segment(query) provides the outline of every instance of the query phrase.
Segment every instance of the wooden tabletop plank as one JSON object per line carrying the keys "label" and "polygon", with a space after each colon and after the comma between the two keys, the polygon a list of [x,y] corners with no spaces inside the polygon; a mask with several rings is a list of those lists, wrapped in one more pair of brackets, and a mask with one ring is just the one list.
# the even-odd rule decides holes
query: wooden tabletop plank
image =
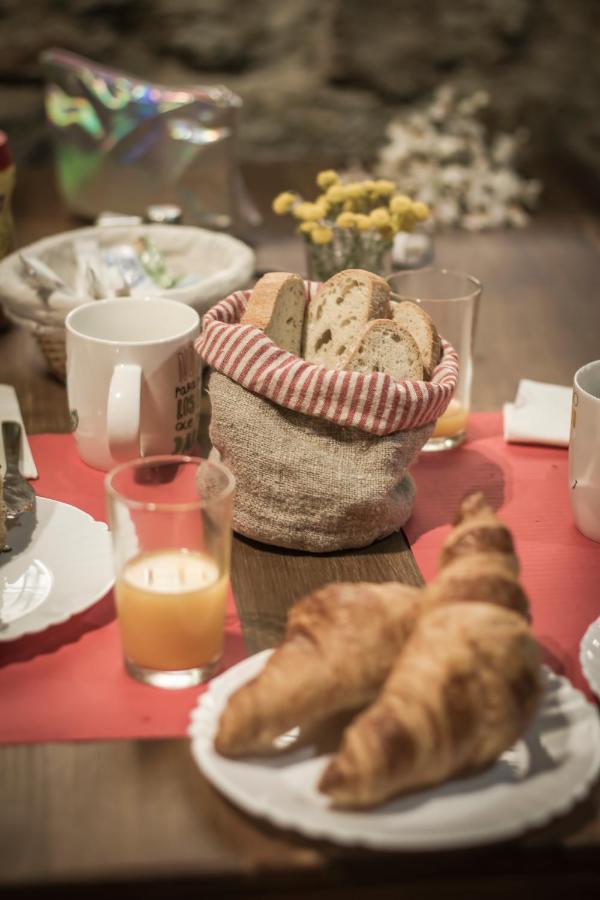
{"label": "wooden tabletop plank", "polygon": [[289,607],[303,595],[329,582],[336,581],[362,581],[381,582],[395,580],[418,585],[422,584],[422,577],[402,532],[358,551],[317,554],[289,551],[267,546],[239,537],[234,540],[232,559],[232,584],[248,649],[252,653],[273,646],[282,638]]}
{"label": "wooden tabletop plank", "polygon": [[577,861],[598,862],[598,839],[573,842],[570,836],[579,825],[598,811],[598,789],[577,809],[546,828],[532,831],[525,840],[449,854],[377,854],[356,848],[346,849],[324,842],[311,841],[269,826],[239,811],[210,786],[194,765],[187,740],[143,740],[29,745],[1,748],[0,792],[3,802],[0,830],[1,885],[83,882],[117,879],[146,881],[174,875],[214,880],[287,870],[312,873],[315,881],[328,881],[327,867],[338,882],[349,883],[348,866],[365,873],[383,869],[401,878],[403,869],[410,869],[426,881],[431,869],[445,868],[463,876],[483,870],[481,861],[496,872],[511,859],[514,869],[523,868],[526,848],[533,860],[545,857],[559,842],[573,850],[573,863],[563,853],[560,864],[575,869]]}

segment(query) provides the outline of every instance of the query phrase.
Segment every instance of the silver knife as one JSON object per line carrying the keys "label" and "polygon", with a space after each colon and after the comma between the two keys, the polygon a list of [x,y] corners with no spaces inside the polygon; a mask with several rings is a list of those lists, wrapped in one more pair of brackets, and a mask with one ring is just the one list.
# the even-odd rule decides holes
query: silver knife
{"label": "silver knife", "polygon": [[6,461],[6,470],[4,477],[3,489],[6,519],[10,521],[24,513],[33,509],[35,502],[35,493],[28,482],[21,474],[19,468],[19,459],[21,439],[21,424],[15,421],[2,421],[2,438],[4,446]]}

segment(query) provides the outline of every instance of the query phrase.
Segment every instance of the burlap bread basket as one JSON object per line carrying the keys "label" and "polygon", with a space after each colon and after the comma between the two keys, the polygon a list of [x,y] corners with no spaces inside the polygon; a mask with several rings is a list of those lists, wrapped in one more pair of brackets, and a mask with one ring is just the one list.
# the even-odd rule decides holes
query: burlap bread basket
{"label": "burlap bread basket", "polygon": [[[237,291],[207,312],[196,348],[213,371],[209,383],[212,412],[210,434],[213,447],[236,477],[237,486],[234,507],[234,529],[255,540],[284,547],[316,552],[363,547],[400,529],[410,515],[416,490],[407,470],[432,432],[436,418],[445,410],[452,396],[458,375],[457,353],[445,342],[443,356],[430,382],[408,381],[395,383],[389,375],[353,373],[316,366],[280,348],[255,327],[238,324],[251,292]],[[314,295],[319,285],[307,281],[307,303]]]}

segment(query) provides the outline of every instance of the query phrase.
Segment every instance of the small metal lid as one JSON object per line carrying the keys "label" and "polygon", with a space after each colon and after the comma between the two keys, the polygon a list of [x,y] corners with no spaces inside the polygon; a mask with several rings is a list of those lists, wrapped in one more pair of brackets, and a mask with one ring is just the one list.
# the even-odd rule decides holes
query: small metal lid
{"label": "small metal lid", "polygon": [[174,225],[181,224],[183,218],[182,209],[178,206],[174,204],[154,204],[147,208],[145,216],[145,221],[154,224],[169,224]]}

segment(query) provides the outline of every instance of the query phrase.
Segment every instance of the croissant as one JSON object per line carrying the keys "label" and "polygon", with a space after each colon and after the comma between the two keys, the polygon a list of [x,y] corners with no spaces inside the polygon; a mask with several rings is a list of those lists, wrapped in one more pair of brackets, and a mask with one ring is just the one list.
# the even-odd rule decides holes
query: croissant
{"label": "croissant", "polygon": [[477,492],[465,497],[456,515],[453,528],[443,544],[439,566],[441,570],[459,558],[472,555],[476,553],[497,554],[502,557],[506,565],[516,576],[519,572],[519,564],[515,552],[511,532],[497,517],[481,492]]}
{"label": "croissant", "polygon": [[284,641],[272,654],[261,673],[231,696],[220,719],[215,745],[218,752],[231,757],[272,752],[275,739],[296,725],[305,729],[337,712],[366,704],[373,698],[389,673],[399,651],[414,628],[422,606],[427,600],[423,590],[396,583],[378,585],[362,583],[340,583],[328,585],[296,603],[290,611]]}
{"label": "croissant", "polygon": [[519,565],[510,531],[496,516],[481,493],[475,493],[464,500],[455,519],[454,527],[443,544],[438,576],[427,588],[432,603],[447,603],[469,601],[484,601],[503,606],[529,618],[529,601],[518,579]]}
{"label": "croissant", "polygon": [[392,670],[376,701],[345,730],[339,752],[333,757],[321,777],[318,787],[339,807],[367,807],[406,792],[437,784],[457,774],[471,772],[492,762],[520,736],[536,710],[541,693],[538,648],[527,623],[517,613],[488,603],[469,602],[439,606],[423,615]]}

